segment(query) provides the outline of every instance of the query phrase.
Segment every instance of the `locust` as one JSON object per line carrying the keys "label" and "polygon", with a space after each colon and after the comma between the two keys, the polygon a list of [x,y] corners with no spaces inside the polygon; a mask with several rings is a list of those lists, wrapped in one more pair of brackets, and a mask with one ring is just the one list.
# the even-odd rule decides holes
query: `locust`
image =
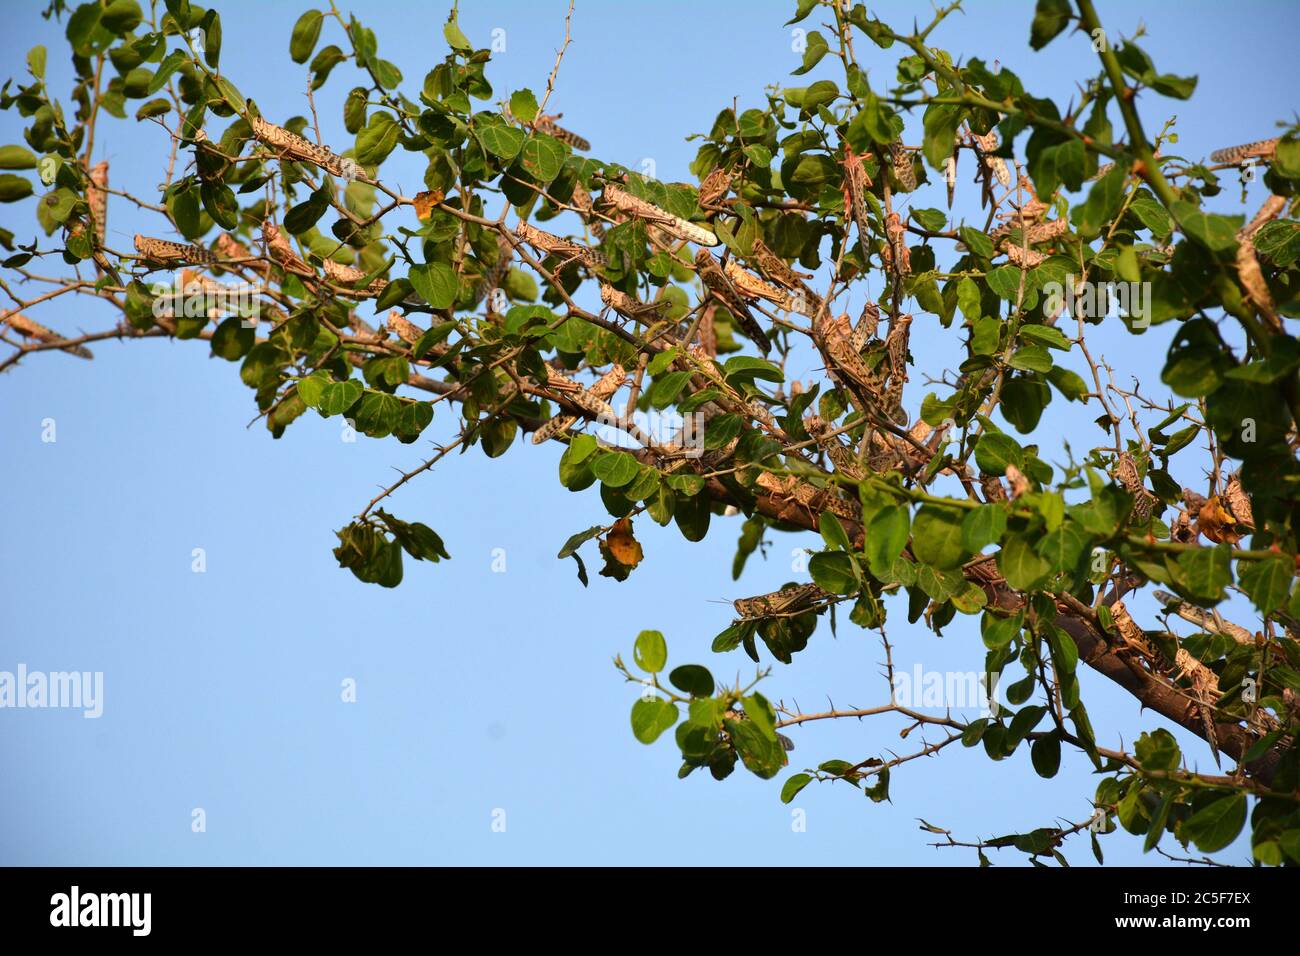
{"label": "locust", "polygon": [[886,351],[890,369],[888,387],[885,393],[885,410],[897,421],[901,403],[903,387],[906,380],[906,366],[912,318],[911,314],[900,314],[891,318],[890,328],[886,340]]}
{"label": "locust", "polygon": [[387,285],[386,280],[377,277],[373,280],[363,289],[357,289],[352,286],[366,277],[367,273],[357,268],[337,263],[327,257],[322,260],[322,269],[327,279],[334,283],[346,286],[341,291],[347,294],[361,298],[373,297],[379,295]]}
{"label": "locust", "polygon": [[90,185],[87,190],[87,200],[94,226],[94,231],[98,245],[102,246],[105,239],[107,207],[107,193],[109,165],[107,161],[101,161],[91,168],[89,172]]}
{"label": "locust", "polygon": [[587,247],[536,228],[522,221],[516,226],[516,235],[524,242],[543,252],[554,255],[563,260],[557,271],[562,270],[571,263],[577,261],[591,268],[600,268],[608,265],[608,259],[604,254]]}
{"label": "locust", "polygon": [[1023,245],[1022,238],[1031,246],[1048,242],[1058,237],[1067,231],[1069,224],[1067,220],[1059,218],[1050,221],[1033,223],[1023,229],[1023,237],[1015,235],[1016,226],[1010,221],[1000,226],[989,235],[996,242],[1000,239],[1005,239],[1016,245]]}
{"label": "locust", "polygon": [[314,144],[287,129],[270,123],[258,116],[252,119],[252,132],[256,138],[274,149],[280,157],[292,160],[309,162],[330,173],[341,178],[355,178],[359,170],[357,162],[339,156],[327,147]]}
{"label": "locust", "polygon": [[768,281],[788,290],[797,298],[802,296],[805,308],[793,310],[811,316],[821,309],[821,301],[802,280],[812,275],[797,272],[765,245],[761,239],[755,238],[752,245],[751,258]]}
{"label": "locust", "polygon": [[[35,321],[18,312],[14,312],[1,322],[0,325],[7,325],[25,339],[33,340],[48,344],[55,344],[68,341],[67,339]],[[88,360],[94,359],[93,353],[82,345],[65,345],[61,350],[77,357]]]}
{"label": "locust", "polygon": [[1130,521],[1139,526],[1144,526],[1149,519],[1154,506],[1158,500],[1155,495],[1146,490],[1134,459],[1128,452],[1122,452],[1117,456],[1114,472],[1116,479],[1135,499]]}
{"label": "locust", "polygon": [[845,207],[850,214],[858,229],[860,242],[865,246],[870,235],[870,230],[865,200],[865,192],[873,184],[866,171],[862,156],[855,153],[847,144],[845,150],[843,187]]}
{"label": "locust", "polygon": [[700,249],[697,253],[695,260],[696,269],[709,295],[718,300],[735,318],[740,330],[757,345],[761,352],[765,355],[770,351],[770,344],[762,328],[753,317],[740,294],[719,265],[717,261],[707,249]]}
{"label": "locust", "polygon": [[855,481],[862,481],[865,477],[865,472],[857,458],[838,438],[829,434],[832,429],[817,415],[811,415],[804,419],[804,427],[808,433],[827,454],[834,466],[837,473]]}
{"label": "locust", "polygon": [[864,305],[861,315],[850,337],[850,345],[853,351],[860,353],[871,340],[875,338],[879,326],[880,316],[880,311],[876,303],[868,300]]}
{"label": "locust", "polygon": [[725,208],[723,201],[729,192],[737,174],[720,166],[709,173],[700,184],[698,201],[701,208],[714,211]]}
{"label": "locust", "polygon": [[603,188],[602,197],[604,201],[625,214],[655,225],[661,230],[678,239],[710,247],[720,245],[720,241],[712,231],[674,215],[647,201],[634,196],[616,184],[608,183]]}
{"label": "locust", "polygon": [[648,325],[660,320],[671,304],[666,301],[644,303],[606,283],[601,282],[600,289],[602,302],[623,317],[633,321]]}
{"label": "locust", "polygon": [[152,262],[163,263],[164,262],[209,265],[216,263],[216,257],[208,250],[196,245],[180,243],[136,234],[134,238],[134,247],[142,259]]}
{"label": "locust", "polygon": [[563,113],[538,117],[533,123],[531,127],[537,131],[561,141],[576,150],[585,152],[591,149],[589,141],[575,133],[560,126],[553,121],[562,117]]}
{"label": "locust", "polygon": [[401,314],[398,310],[394,309],[389,314],[385,321],[385,326],[397,334],[400,339],[412,346],[418,343],[425,331],[412,323]]}
{"label": "locust", "polygon": [[221,233],[214,244],[216,251],[223,259],[234,260],[249,259],[253,258],[252,253],[230,233]]}
{"label": "locust", "polygon": [[[725,266],[725,274],[742,296],[752,301],[761,299],[772,303],[789,312],[798,311],[795,297],[781,289],[765,282],[753,275],[730,259]],[[802,305],[807,309],[807,302]]]}
{"label": "locust", "polygon": [[890,148],[893,171],[904,192],[913,192],[917,187],[911,152],[906,149],[900,141],[895,141]]}
{"label": "locust", "polygon": [[485,296],[490,296],[493,290],[499,287],[509,270],[513,257],[513,247],[505,237],[501,235],[497,244],[498,258],[475,288],[473,298],[473,305],[477,306]]}
{"label": "locust", "polygon": [[[609,411],[608,417],[612,419],[616,417],[607,403],[622,385],[626,378],[626,370],[616,362],[610,370],[588,389],[566,396],[572,403],[587,410],[597,402]],[[540,444],[552,438],[565,433],[577,422],[577,417],[561,414],[545,422],[534,433],[531,441],[535,444]],[[604,414],[603,410],[598,414]]]}
{"label": "locust", "polygon": [[1256,158],[1270,160],[1274,157],[1279,140],[1277,137],[1213,151],[1210,155],[1211,162],[1222,164],[1237,164],[1247,159]]}
{"label": "locust", "polygon": [[994,154],[999,146],[999,139],[995,130],[991,130],[986,134],[982,135],[972,133],[973,138],[978,147],[978,151],[986,168],[990,170],[1004,188],[1010,187],[1011,179],[1009,169],[1004,159]]}
{"label": "locust", "polygon": [[315,276],[315,271],[294,252],[288,240],[276,225],[269,220],[264,220],[262,226],[263,235],[271,258],[284,268],[287,272],[301,276]]}
{"label": "locust", "polygon": [[859,413],[869,416],[873,408],[879,408],[884,399],[880,380],[851,345],[852,331],[846,314],[833,319],[814,317],[812,333],[813,340],[825,360],[828,371],[845,387],[851,402]]}
{"label": "locust", "polygon": [[830,597],[830,594],[815,583],[787,587],[777,591],[752,597],[735,599],[732,603],[736,612],[742,620],[753,620],[776,616],[784,616],[807,609],[818,602]]}
{"label": "locust", "polygon": [[897,212],[890,212],[886,219],[887,244],[884,248],[886,255],[884,264],[887,270],[897,278],[905,277],[911,273],[910,253],[906,243],[906,228]]}
{"label": "locust", "polygon": [[594,202],[590,194],[580,182],[575,182],[571,198],[572,205],[578,210],[579,214],[597,240],[604,239],[604,225],[595,213]]}

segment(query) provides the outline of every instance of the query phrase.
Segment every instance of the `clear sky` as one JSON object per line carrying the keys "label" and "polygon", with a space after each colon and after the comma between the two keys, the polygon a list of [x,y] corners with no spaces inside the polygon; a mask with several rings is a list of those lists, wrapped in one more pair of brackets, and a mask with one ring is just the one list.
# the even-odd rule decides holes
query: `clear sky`
{"label": "clear sky", "polygon": [[[339,422],[309,413],[273,442],[234,366],[208,356],[204,343],[160,341],[96,344],[94,362],[43,352],[0,378],[0,451],[7,509],[0,550],[0,669],[103,671],[104,716],[89,721],[75,711],[0,710],[0,753],[8,782],[0,799],[0,864],[405,864],[478,863],[972,864],[973,852],[930,848],[918,816],[969,840],[1087,818],[1095,781],[1084,758],[1067,755],[1061,775],[1047,782],[1034,775],[1026,749],[996,765],[978,747],[908,764],[894,773],[891,804],[874,805],[846,786],[810,785],[792,805],[807,812],[806,832],[795,832],[777,780],[676,778],[680,757],[668,736],[649,748],[633,740],[627,716],[636,693],[610,666],[643,627],[666,634],[671,664],[704,663],[722,680],[755,670],[742,653],[711,655],[708,644],[733,616],[723,601],[792,580],[791,549],[818,546],[814,537],[777,536],[766,560],[754,555],[740,583],[729,579],[740,519],[716,519],[707,542],[689,546],[675,529],[637,523],[647,559],[625,584],[594,575],[586,590],[556,553],[570,534],[608,520],[595,490],[572,495],[555,480],[560,448],[519,443],[497,462],[477,451],[446,461],[395,496],[390,511],[439,531],[454,559],[435,566],[407,561],[406,581],[394,592],[359,583],[333,560],[334,535],[395,472],[416,465],[456,424],[443,408],[419,444],[341,439]],[[624,3],[579,1],[552,108],[593,143],[593,155],[635,167],[649,157],[663,180],[687,180],[696,145],[684,141],[733,101],[758,106],[765,85],[803,85],[787,26],[794,2]],[[1163,72],[1201,76],[1191,102],[1143,98],[1148,127],[1176,113],[1183,156],[1269,136],[1296,108],[1292,67],[1300,8],[1288,2],[1098,3],[1113,37],[1146,23],[1144,46]],[[1034,92],[1066,98],[1097,66],[1084,36],[1060,37],[1040,55],[1027,48],[1031,2],[972,2],[933,37],[933,43],[1015,69]],[[304,4],[223,2],[223,71],[271,117],[306,113],[306,69],[287,60],[288,35]],[[843,621],[836,640],[825,623],[792,668],[776,664],[762,691],[809,708],[883,703],[879,639]],[[563,35],[563,0],[461,2],[461,25],[478,47],[503,28],[507,47],[488,67],[498,97],[525,86],[541,92]],[[358,7],[412,94],[444,48],[437,5],[393,2]],[[897,721],[826,722],[795,731],[791,768],[914,748]],[[984,658],[974,619],[956,620],[940,639],[896,610],[888,630],[900,668],[978,670]],[[110,159],[113,181],[143,196],[163,177],[164,138],[156,127],[107,120],[97,133],[96,158]],[[48,45],[50,85],[65,97],[71,71],[61,30],[31,7],[10,11],[2,40],[6,76],[17,75],[29,46]],[[1163,724],[1083,667],[1084,693],[1101,741],[1131,745],[1136,730]],[[1094,344],[1118,370],[1155,386],[1171,330],[1158,327],[1139,339],[1106,322]],[[117,319],[105,308],[65,296],[31,314],[59,331],[96,330]],[[1056,396],[1043,433],[1044,458],[1064,460],[1052,437],[1070,437],[1081,454],[1098,433]],[[355,75],[345,63],[316,98],[327,142],[344,143],[340,104]],[[110,244],[126,249],[134,231],[160,228],[114,198],[109,213]],[[1108,862],[1161,863],[1122,832],[1103,840]],[[922,363],[944,365],[936,319],[920,315],[912,349],[936,348]],[[930,17],[928,2],[870,5],[895,26]],[[26,238],[35,230],[32,202],[0,207],[0,222]],[[861,40],[857,51],[882,87],[896,59]],[[408,195],[420,187],[417,167],[393,160],[395,183]],[[21,142],[19,117],[0,112],[0,144]],[[1236,213],[1244,208],[1229,181],[1217,208]],[[1092,862],[1084,840],[1066,846],[1072,864]],[[192,573],[192,549],[206,549],[207,572]],[[357,703],[341,702],[341,681],[356,680]],[[45,418],[57,422],[57,442],[41,442]],[[1203,769],[1209,752],[1179,735]],[[191,832],[194,809],[206,811],[206,833]],[[506,573],[493,573],[493,549],[505,549]],[[1025,856],[1005,850],[994,862],[1021,866]],[[496,810],[505,810],[505,833],[492,832]]]}

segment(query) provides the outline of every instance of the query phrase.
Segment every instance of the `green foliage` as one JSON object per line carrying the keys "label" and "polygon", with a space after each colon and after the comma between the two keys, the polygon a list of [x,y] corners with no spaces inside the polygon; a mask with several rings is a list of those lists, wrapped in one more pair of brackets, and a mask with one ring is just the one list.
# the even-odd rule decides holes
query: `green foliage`
{"label": "green foliage", "polygon": [[[68,264],[93,262],[100,293],[137,333],[208,339],[210,354],[233,363],[275,438],[311,409],[361,436],[417,442],[438,415],[456,433],[431,461],[476,447],[496,459],[552,418],[561,486],[588,495],[599,520],[559,549],[589,583],[581,549],[596,539],[607,578],[628,580],[644,558],[632,526],[647,519],[698,542],[743,512],[732,576],[738,580],[772,535],[816,531],[806,579],[738,607],[711,649],[789,665],[811,648],[819,625],[879,630],[902,616],[939,634],[959,614],[980,616],[984,673],[1005,680],[1007,707],[943,726],[996,762],[1024,753],[1044,779],[1082,756],[1101,774],[1091,844],[1116,824],[1154,850],[1165,834],[1204,854],[1225,850],[1247,826],[1257,862],[1300,864],[1296,695],[1300,693],[1300,587],[1295,586],[1300,475],[1293,448],[1300,403],[1300,348],[1283,321],[1300,317],[1300,138],[1287,129],[1265,163],[1264,183],[1284,204],[1247,239],[1244,216],[1219,212],[1224,170],[1163,154],[1178,142],[1171,123],[1153,137],[1132,109],[1138,89],[1179,101],[1193,95],[1197,80],[1161,72],[1135,39],[1097,49],[1099,65],[1071,108],[1032,94],[1013,71],[944,52],[933,35],[956,5],[906,33],[870,16],[865,7],[798,1],[790,24],[831,17],[806,33],[796,81],[741,111],[724,108],[698,141],[693,175],[731,174],[721,199],[589,156],[581,137],[557,127],[531,89],[494,91],[487,75],[494,55],[449,15],[425,76],[412,87],[363,22],[313,8],[300,15],[287,40],[322,109],[339,109],[351,141],[322,151],[305,117],[265,118],[222,69],[219,12],[171,0],[155,25],[135,0],[76,5],[65,26],[76,76],[68,103],[45,86],[47,50],[34,48],[0,98],[25,121],[24,143],[0,146],[0,203],[32,202],[36,223]],[[160,232],[217,252],[185,255],[212,276],[265,284],[258,329],[227,313],[157,315],[150,277],[174,262],[109,253],[95,230],[90,124],[127,116],[127,100],[140,100],[134,120],[176,130],[177,173],[140,208],[160,210]],[[632,643],[640,696],[630,710],[634,738],[649,745],[672,729],[684,776],[702,767],[721,780],[739,765],[764,780],[781,774],[798,714],[774,707],[754,685],[721,686],[703,664],[669,665],[665,635],[646,629]],[[1150,712],[1195,734],[1230,723],[1236,733],[1209,742],[1247,769],[1230,777],[1203,775],[1165,727],[1131,733],[1132,753],[1094,738],[1079,665],[1132,675]],[[361,581],[395,588],[407,557],[435,563],[450,556],[435,531],[382,510],[384,492],[339,532],[335,557]],[[1132,335],[1169,323],[1159,397],[1115,383],[1084,342],[1088,327],[1107,320],[1105,304],[1084,298],[1117,283],[1150,296],[1121,310]],[[904,759],[888,755],[824,760],[788,776],[779,797],[789,804],[812,782],[845,783],[881,803]],[[1039,0],[1028,25],[1033,50],[1104,38],[1090,2]],[[717,237],[711,253],[783,290],[707,299],[682,230]],[[981,207],[995,203],[1003,228],[955,218],[939,184],[951,159],[979,170]],[[1055,862],[1083,822],[983,840],[978,850],[1009,848]],[[834,279],[835,298],[870,300],[853,361],[817,301]],[[922,335],[960,341],[963,355],[922,397],[912,374]],[[1153,583],[1173,591],[1159,600],[1194,633],[1141,627],[1118,597]],[[1096,414],[1096,434],[1059,436],[1046,413],[1055,397]],[[686,416],[685,453],[640,430],[633,412]],[[637,404],[618,422],[592,386],[617,365],[615,393],[636,381]],[[2,229],[6,270],[19,269],[47,250]],[[1258,623],[1236,632],[1208,611],[1242,594]],[[422,163],[418,195],[400,196],[387,172],[394,158]],[[611,183],[659,210],[610,215]],[[290,147],[256,138],[259,117],[308,142]],[[742,303],[756,315],[768,353],[749,355]],[[263,221],[276,223],[286,243],[262,261]],[[893,699],[885,710],[921,724],[941,722]],[[996,171],[1018,158],[1027,177],[1002,189]],[[829,373],[811,388],[786,376],[810,365]],[[557,238],[521,241],[515,219]],[[372,308],[388,321],[382,337],[362,324]],[[350,75],[333,100],[324,90],[336,72]],[[17,354],[61,345],[39,334]],[[1006,209],[1044,207],[1026,223]],[[596,422],[632,441],[611,442]],[[588,310],[601,292],[612,309]]]}

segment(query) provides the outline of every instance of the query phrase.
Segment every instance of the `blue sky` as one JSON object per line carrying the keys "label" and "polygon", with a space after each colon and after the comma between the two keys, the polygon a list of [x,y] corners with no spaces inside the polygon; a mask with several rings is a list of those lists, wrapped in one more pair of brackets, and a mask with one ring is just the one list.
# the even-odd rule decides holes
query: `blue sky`
{"label": "blue sky", "polygon": [[[411,563],[397,591],[362,585],[333,561],[334,531],[456,424],[442,409],[420,444],[341,439],[338,420],[304,416],[276,443],[263,428],[236,366],[208,357],[204,344],[163,341],[97,344],[90,364],[53,352],[31,357],[0,379],[0,435],[8,508],[0,550],[0,669],[104,671],[104,716],[86,721],[77,711],[0,710],[0,750],[10,782],[0,800],[0,864],[408,864],[485,863],[972,864],[971,851],[930,849],[918,816],[970,839],[1087,818],[1095,780],[1080,757],[1049,782],[1033,774],[1026,749],[995,765],[977,747],[911,763],[894,773],[891,804],[876,805],[844,786],[809,786],[792,805],[807,812],[807,832],[793,832],[779,780],[675,778],[680,756],[667,738],[648,748],[632,739],[627,714],[637,693],[610,666],[644,627],[667,635],[671,664],[704,663],[721,680],[754,673],[747,657],[711,655],[709,642],[732,618],[723,601],[792,580],[791,549],[817,546],[813,537],[776,536],[766,561],[754,555],[740,583],[728,574],[741,519],[716,519],[708,542],[689,546],[674,529],[638,523],[647,561],[623,585],[594,575],[586,590],[555,553],[570,534],[608,519],[595,491],[571,495],[555,480],[559,446],[517,445],[495,462],[476,451],[446,461],[395,496],[390,511],[437,528],[454,559],[435,566]],[[551,109],[593,142],[593,155],[635,167],[651,157],[662,180],[687,180],[695,146],[684,139],[732,101],[757,106],[766,84],[800,85],[786,21],[794,3],[579,3]],[[1144,46],[1162,71],[1201,76],[1191,102],[1143,98],[1148,128],[1177,112],[1180,154],[1200,158],[1215,148],[1265,137],[1294,110],[1293,89],[1258,66],[1291,55],[1300,8],[1284,3],[1098,3],[1113,37],[1146,23]],[[1032,3],[973,2],[932,40],[965,56],[997,57],[1038,93],[1065,98],[1097,63],[1083,35],[1060,38],[1039,55],[1026,45]],[[301,4],[223,2],[223,70],[272,117],[306,113],[306,71],[284,56]],[[776,664],[762,691],[810,709],[883,702],[879,640],[844,621],[835,640],[825,623],[792,668]],[[563,35],[563,1],[461,3],[461,27],[481,47],[501,27],[507,44],[488,69],[498,97],[527,85],[540,93]],[[443,48],[440,8],[394,2],[359,13],[414,91]],[[791,768],[912,748],[896,720],[824,723],[795,731]],[[978,670],[984,654],[973,619],[955,621],[940,639],[895,611],[888,630],[900,668]],[[157,128],[113,120],[100,126],[96,157],[111,160],[113,181],[143,196],[162,178],[163,137]],[[1117,323],[1103,323],[1093,345],[1126,375],[1156,387],[1170,328],[1134,339]],[[2,46],[12,74],[35,43],[50,47],[50,85],[62,95],[71,72],[57,27],[31,9],[10,14]],[[1099,738],[1112,744],[1163,724],[1089,671],[1083,685]],[[66,296],[31,314],[59,331],[100,329],[115,320],[106,308]],[[1081,454],[1100,433],[1057,398],[1040,439],[1049,460],[1063,460],[1054,438],[1069,437]],[[316,97],[327,142],[344,143],[340,101],[355,79],[346,63]],[[110,244],[126,249],[131,233],[160,228],[114,199],[109,215]],[[924,367],[943,368],[946,353],[933,316],[918,316]],[[1118,833],[1104,840],[1108,862],[1160,863]],[[858,52],[878,89],[892,73],[894,58],[859,40]],[[928,3],[885,3],[872,10],[897,26],[930,16]],[[34,228],[31,202],[0,208],[2,224],[26,237]],[[395,157],[388,179],[409,195],[419,187],[419,168]],[[19,117],[0,113],[0,143],[21,142]],[[1246,208],[1229,182],[1217,208],[1236,213]],[[1065,849],[1073,864],[1092,861],[1082,840]],[[357,681],[357,703],[340,702],[341,681]],[[192,549],[206,549],[207,572],[191,572]],[[206,833],[191,832],[193,809],[206,811]],[[41,442],[44,419],[56,420],[57,442]],[[496,548],[505,549],[506,573],[491,570]],[[1005,850],[994,862],[1021,865],[1024,856]],[[1192,743],[1188,751],[1206,768],[1208,751]],[[492,832],[496,811],[505,810],[506,832]],[[941,186],[924,205],[942,206]]]}

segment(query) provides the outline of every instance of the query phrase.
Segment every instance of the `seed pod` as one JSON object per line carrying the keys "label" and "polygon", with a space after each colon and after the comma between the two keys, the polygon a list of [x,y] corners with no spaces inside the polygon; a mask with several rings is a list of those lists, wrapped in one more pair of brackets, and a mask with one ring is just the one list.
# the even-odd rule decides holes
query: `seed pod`
{"label": "seed pod", "polygon": [[662,230],[679,239],[710,247],[719,245],[720,241],[711,230],[678,217],[649,202],[634,196],[621,187],[611,183],[605,185],[602,194],[603,200],[627,215],[635,217],[656,225]]}
{"label": "seed pod", "polygon": [[[61,336],[44,326],[20,313],[16,312],[7,317],[0,325],[7,325],[23,338],[49,344],[59,343],[67,341],[65,337]],[[88,360],[93,359],[93,353],[82,345],[69,345],[61,349],[69,354]]]}
{"label": "seed pod", "polygon": [[134,246],[140,257],[151,262],[164,263],[183,263],[207,265],[215,263],[216,259],[211,252],[197,245],[184,244],[137,234],[134,238]]}
{"label": "seed pod", "polygon": [[1279,140],[1277,137],[1218,150],[1211,153],[1210,158],[1213,163],[1220,164],[1232,164],[1239,163],[1246,159],[1255,158],[1270,160],[1274,157]]}

